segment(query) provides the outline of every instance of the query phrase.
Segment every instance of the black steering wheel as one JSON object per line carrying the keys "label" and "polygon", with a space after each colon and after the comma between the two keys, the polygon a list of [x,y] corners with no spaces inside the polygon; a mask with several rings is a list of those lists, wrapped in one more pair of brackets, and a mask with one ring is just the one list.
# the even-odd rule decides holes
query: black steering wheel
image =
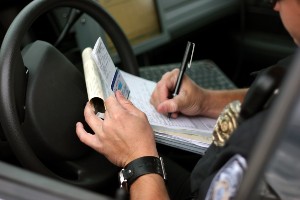
{"label": "black steering wheel", "polygon": [[0,59],[0,115],[1,123],[6,139],[15,155],[22,165],[28,169],[82,187],[94,189],[104,187],[116,174],[117,169],[104,158],[81,143],[78,139],[75,132],[75,121],[84,121],[83,114],[83,109],[87,100],[84,78],[82,73],[55,48],[51,45],[45,42],[38,41],[21,51],[21,45],[23,37],[38,17],[58,7],[68,7],[80,10],[94,18],[110,37],[116,48],[123,66],[127,66],[123,70],[133,74],[138,74],[137,62],[127,38],[117,24],[108,13],[95,2],[91,0],[40,0],[33,1],[24,8],[15,19],[7,32],[2,44]]}

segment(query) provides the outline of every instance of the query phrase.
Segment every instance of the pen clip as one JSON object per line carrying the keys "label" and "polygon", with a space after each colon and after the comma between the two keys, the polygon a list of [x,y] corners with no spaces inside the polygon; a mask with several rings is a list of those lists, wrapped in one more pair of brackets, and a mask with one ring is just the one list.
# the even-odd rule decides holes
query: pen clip
{"label": "pen clip", "polygon": [[190,60],[188,64],[188,68],[192,67],[191,66],[191,64],[193,56],[194,51],[195,43],[191,43],[192,45],[192,50]]}

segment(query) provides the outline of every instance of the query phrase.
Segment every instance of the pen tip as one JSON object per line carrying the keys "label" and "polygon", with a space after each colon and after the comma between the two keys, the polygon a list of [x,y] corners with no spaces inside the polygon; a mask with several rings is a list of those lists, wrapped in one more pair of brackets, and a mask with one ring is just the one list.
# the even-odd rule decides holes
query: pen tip
{"label": "pen tip", "polygon": [[172,113],[168,113],[168,117],[170,120],[171,116]]}

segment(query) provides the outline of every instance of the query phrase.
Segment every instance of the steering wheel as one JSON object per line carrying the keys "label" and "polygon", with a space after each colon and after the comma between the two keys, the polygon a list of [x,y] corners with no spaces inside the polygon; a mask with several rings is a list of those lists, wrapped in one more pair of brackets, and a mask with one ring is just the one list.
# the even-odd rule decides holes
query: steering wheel
{"label": "steering wheel", "polygon": [[104,156],[100,155],[81,143],[78,139],[75,132],[75,121],[84,121],[83,112],[87,99],[83,74],[54,47],[46,42],[38,41],[21,51],[21,44],[23,37],[37,18],[57,7],[70,7],[83,11],[96,20],[110,37],[118,52],[121,61],[126,68],[122,69],[133,74],[137,74],[137,63],[130,45],[126,37],[120,28],[110,15],[94,1],[90,0],[40,0],[33,1],[24,8],[15,19],[7,32],[2,44],[0,58],[0,114],[1,124],[6,138],[16,157],[25,168],[63,181],[77,186],[94,189],[104,187],[116,174],[117,168],[110,164]]}

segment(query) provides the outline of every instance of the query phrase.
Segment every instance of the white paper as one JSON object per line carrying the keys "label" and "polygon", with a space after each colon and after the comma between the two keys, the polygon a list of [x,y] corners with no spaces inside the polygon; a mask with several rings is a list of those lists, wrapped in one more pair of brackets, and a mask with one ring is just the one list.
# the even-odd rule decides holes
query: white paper
{"label": "white paper", "polygon": [[92,57],[98,68],[100,73],[101,79],[103,80],[103,84],[105,87],[105,99],[109,96],[113,94],[116,90],[120,90],[124,96],[124,97],[128,98],[130,91],[127,85],[118,69],[115,66],[101,38],[102,37],[99,37],[93,49],[92,53]]}
{"label": "white paper", "polygon": [[107,88],[110,88],[110,83],[112,83],[116,68],[105,46],[101,38],[98,38],[98,39],[94,47],[92,52],[92,56],[95,62],[99,69],[99,71],[101,74],[102,75],[101,78],[103,78]]}
{"label": "white paper", "polygon": [[[150,102],[150,98],[153,91],[157,83],[137,77],[122,71],[123,76],[131,91],[131,94],[129,98],[133,104],[147,115],[149,122],[155,132],[166,133],[173,134],[178,136],[183,134],[196,135],[201,136],[201,137],[205,143],[211,143],[212,136],[212,132],[216,122],[216,119],[207,118],[203,117],[188,117],[181,115],[175,119],[172,118],[170,119],[166,116],[157,112]],[[186,139],[196,139],[191,136],[186,136]]]}

